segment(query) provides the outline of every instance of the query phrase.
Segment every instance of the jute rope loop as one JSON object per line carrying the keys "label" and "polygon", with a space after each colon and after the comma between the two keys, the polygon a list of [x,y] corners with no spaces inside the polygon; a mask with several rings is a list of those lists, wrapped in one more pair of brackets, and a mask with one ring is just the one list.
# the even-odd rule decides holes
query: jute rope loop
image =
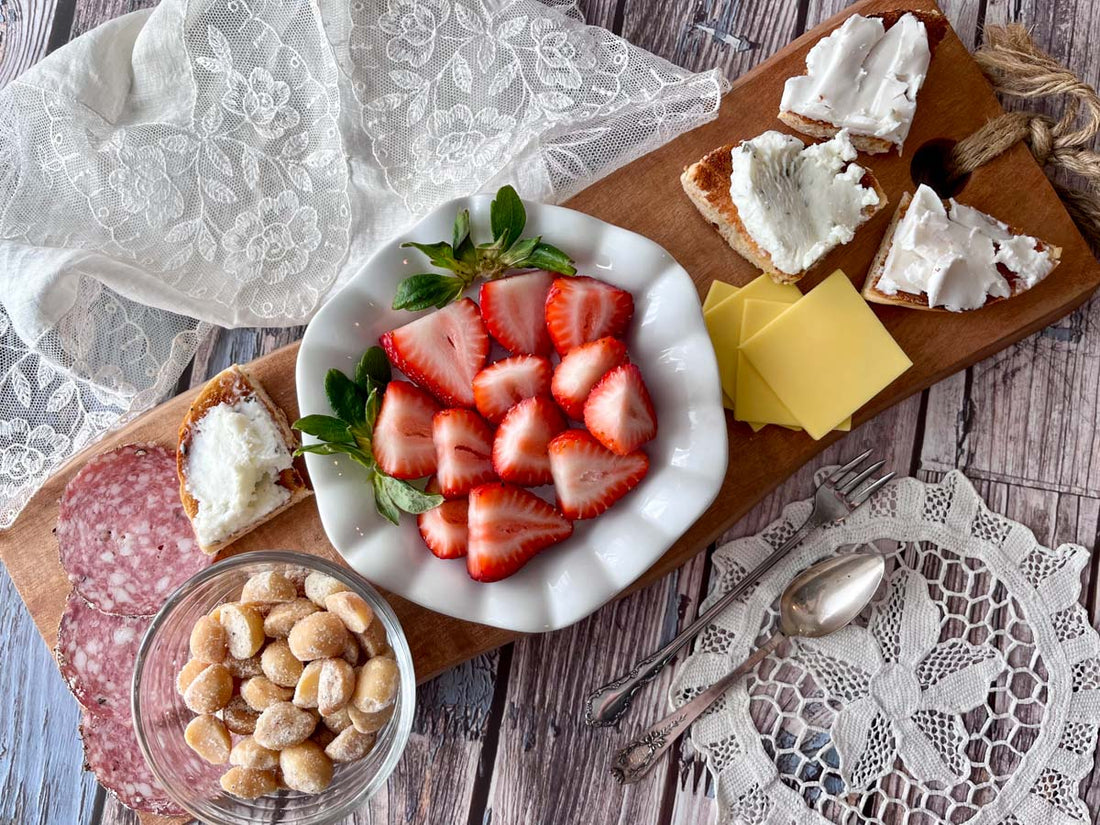
{"label": "jute rope loop", "polygon": [[1026,144],[1040,165],[1063,169],[1084,178],[1088,189],[1075,191],[1054,181],[1054,187],[1085,237],[1095,245],[1100,244],[1100,154],[1092,148],[1100,129],[1100,97],[1094,89],[1037,47],[1024,27],[1018,24],[991,26],[985,30],[985,46],[973,55],[999,95],[1031,100],[1060,94],[1067,99],[1060,119],[1034,112],[1007,112],[993,119],[954,146],[949,161],[952,178],[962,177],[995,158],[1021,140]]}

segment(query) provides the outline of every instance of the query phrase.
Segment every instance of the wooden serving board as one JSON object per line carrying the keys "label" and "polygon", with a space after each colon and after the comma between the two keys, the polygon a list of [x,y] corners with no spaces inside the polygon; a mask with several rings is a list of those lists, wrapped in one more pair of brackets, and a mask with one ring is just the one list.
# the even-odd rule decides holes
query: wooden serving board
{"label": "wooden serving board", "polygon": [[[1062,263],[1047,280],[1023,296],[971,314],[928,313],[875,305],[875,309],[915,365],[855,416],[857,425],[908,396],[1044,327],[1079,306],[1100,283],[1100,269],[1043,173],[1021,144],[974,174],[960,194],[961,200],[1062,248]],[[899,7],[898,3],[864,0],[802,37],[735,83],[716,120],[619,169],[575,197],[566,205],[649,237],[665,247],[691,274],[702,294],[714,278],[744,285],[759,273],[729,248],[688,202],[679,185],[680,170],[715,147],[753,137],[766,129],[786,130],[775,117],[784,79],[804,71],[804,56],[810,46],[852,12],[871,13]],[[835,251],[801,285],[804,291],[839,266],[860,286],[901,193],[915,188],[910,175],[912,154],[929,140],[960,139],[1003,111],[974,61],[952,30],[938,47],[919,99],[918,112],[902,158],[893,154],[860,157],[884,186],[892,204],[858,232],[853,242]],[[0,555],[47,644],[52,647],[69,584],[59,564],[53,534],[58,498],[64,486],[88,456],[126,442],[153,441],[174,446],[178,426],[196,390],[166,402],[79,455],[38,492],[10,530],[0,533]],[[756,434],[730,418],[729,471],[715,503],[634,587],[642,587],[676,568],[724,532],[772,489],[842,434],[815,442],[806,435],[771,426]],[[391,596],[406,631],[421,681],[514,637],[512,633],[456,620]],[[281,547],[337,558],[321,528],[313,500],[302,503],[234,544],[227,553]],[[290,417],[297,415],[294,381],[296,343],[251,363],[250,369]],[[908,8],[935,8],[930,1],[906,3]]]}

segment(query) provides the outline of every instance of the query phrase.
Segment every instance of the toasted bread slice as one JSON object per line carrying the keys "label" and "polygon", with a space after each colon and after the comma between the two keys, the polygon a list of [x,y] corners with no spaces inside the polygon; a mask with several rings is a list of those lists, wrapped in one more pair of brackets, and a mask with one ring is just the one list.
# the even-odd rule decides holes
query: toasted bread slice
{"label": "toasted bread slice", "polygon": [[[682,187],[689,198],[706,220],[712,224],[719,233],[736,252],[779,283],[796,283],[808,270],[793,274],[784,272],[775,266],[769,253],[758,245],[744,227],[730,193],[730,181],[732,170],[731,152],[735,147],[731,144],[714,150],[684,170],[681,176]],[[878,205],[863,209],[860,226],[888,204],[886,193],[870,171],[866,171],[861,183],[874,189],[880,199]]]}
{"label": "toasted bread slice", "polygon": [[[896,231],[912,200],[912,193],[904,192],[867,274],[862,291],[863,297],[869,302],[935,312],[952,312],[944,307],[930,306],[927,294],[923,293],[919,295],[900,291],[892,295],[882,292],[877,285],[883,273]],[[1008,282],[1012,291],[1009,297],[1014,297],[1028,290],[1028,286],[1017,278],[1003,264],[997,263],[997,269]],[[1054,269],[1060,262],[1061,248],[1039,240],[1037,249],[1049,251],[1054,260]],[[1009,298],[988,296],[984,305],[978,309],[1009,299]],[[1009,226],[1008,230],[1015,235],[1024,235],[1023,231],[1014,226]],[[945,206],[949,203],[944,201]]]}
{"label": "toasted bread slice", "polygon": [[[179,428],[177,454],[177,469],[180,480],[180,496],[186,515],[194,522],[199,510],[199,503],[189,491],[189,459],[190,451],[199,423],[214,408],[223,404],[232,405],[252,397],[263,405],[291,454],[300,444],[283,411],[278,407],[259,383],[255,381],[239,365],[233,365],[211,379],[191,405]],[[279,506],[215,543],[200,546],[207,554],[213,554],[300,501],[313,494],[306,481],[304,465],[300,458],[295,458],[291,467],[281,472],[277,484],[289,491],[289,498]]]}
{"label": "toasted bread slice", "polygon": [[[889,29],[905,14],[909,13],[925,24],[930,54],[934,57],[937,46],[946,34],[949,26],[947,19],[941,12],[930,10],[910,10],[900,9],[867,15],[868,18],[876,17],[883,20],[884,28]],[[803,115],[788,111],[779,111],[778,119],[797,132],[819,139],[826,139],[835,136],[843,127],[821,120],[809,118]],[[849,129],[850,140],[857,150],[869,154],[885,153],[900,147],[891,140],[871,135],[860,134]]]}

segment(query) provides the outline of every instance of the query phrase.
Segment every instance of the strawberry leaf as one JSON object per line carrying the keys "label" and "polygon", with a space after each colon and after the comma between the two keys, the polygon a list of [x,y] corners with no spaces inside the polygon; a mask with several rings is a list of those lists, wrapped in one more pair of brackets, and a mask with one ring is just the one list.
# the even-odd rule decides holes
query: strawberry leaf
{"label": "strawberry leaf", "polygon": [[520,236],[526,224],[526,215],[524,206],[515,189],[509,184],[500,189],[491,204],[490,213],[491,229],[495,240],[500,242],[501,248],[507,248]]}
{"label": "strawberry leaf", "polygon": [[577,274],[571,258],[563,252],[550,244],[539,242],[529,254],[522,260],[513,265],[519,268],[535,268],[569,276]]}
{"label": "strawberry leaf", "polygon": [[499,260],[500,265],[504,267],[514,267],[519,265],[519,262],[526,260],[534,251],[540,242],[540,236],[535,238],[523,239],[518,240],[509,247],[506,252],[500,255]]}
{"label": "strawberry leaf", "polygon": [[456,259],[454,249],[450,243],[442,242],[431,244],[425,244],[414,242],[406,242],[401,244],[401,248],[414,248],[425,254],[433,265],[447,270],[456,270],[460,262]]}
{"label": "strawberry leaf", "polygon": [[370,471],[377,472],[376,465],[372,457],[364,452],[358,447],[352,444],[336,443],[319,443],[299,446],[294,452],[294,456],[310,453],[322,455],[346,455]]}
{"label": "strawberry leaf", "polygon": [[425,273],[407,277],[399,285],[392,306],[396,310],[403,309],[411,311],[418,311],[431,307],[442,308],[461,296],[467,285],[466,281],[462,278],[434,273]]}
{"label": "strawberry leaf", "polygon": [[454,224],[452,246],[455,258],[459,258],[458,252],[464,243],[468,240],[470,232],[470,224],[469,211],[464,209],[458,212]]}
{"label": "strawberry leaf", "polygon": [[375,472],[372,481],[376,508],[379,514],[395,525],[399,524],[400,516],[400,510],[391,497],[386,484],[387,479],[393,482],[392,478],[380,472]]}
{"label": "strawberry leaf", "polygon": [[391,367],[383,349],[377,346],[373,346],[366,350],[357,365],[355,373],[355,383],[367,391],[376,388],[384,389],[392,377]]}
{"label": "strawberry leaf", "polygon": [[364,410],[367,397],[366,391],[350,379],[340,370],[333,368],[328,371],[325,378],[325,391],[330,405],[337,416],[352,427],[364,424],[365,420]]}
{"label": "strawberry leaf", "polygon": [[405,481],[397,479],[378,472],[375,477],[376,489],[380,486],[385,489],[387,497],[402,511],[413,514],[419,514],[429,511],[442,503],[444,499],[442,495],[425,493]]}
{"label": "strawberry leaf", "polygon": [[292,427],[303,433],[314,436],[324,441],[331,442],[352,443],[352,436],[347,423],[336,417],[324,415],[309,415],[295,421]]}

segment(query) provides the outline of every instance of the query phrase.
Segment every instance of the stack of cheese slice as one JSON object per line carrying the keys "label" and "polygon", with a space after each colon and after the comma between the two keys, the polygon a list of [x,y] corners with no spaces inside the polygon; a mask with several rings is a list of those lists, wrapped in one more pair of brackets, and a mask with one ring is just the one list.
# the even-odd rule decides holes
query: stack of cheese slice
{"label": "stack of cheese slice", "polygon": [[805,431],[817,440],[833,429],[850,430],[851,415],[912,365],[910,361],[842,271],[837,271],[804,296],[795,285],[773,283],[765,274],[741,289],[714,281],[703,305],[705,321],[716,353],[727,408],[732,410],[736,419],[749,423],[756,432],[768,423]]}

